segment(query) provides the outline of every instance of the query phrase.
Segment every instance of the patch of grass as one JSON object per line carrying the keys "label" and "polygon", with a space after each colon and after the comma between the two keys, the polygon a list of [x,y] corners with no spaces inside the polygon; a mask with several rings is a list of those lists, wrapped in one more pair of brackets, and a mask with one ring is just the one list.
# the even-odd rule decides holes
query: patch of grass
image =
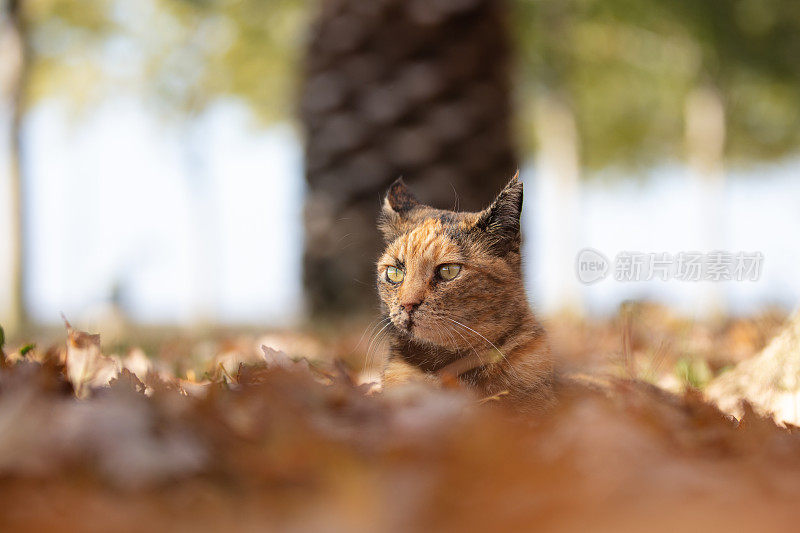
{"label": "patch of grass", "polygon": [[699,389],[703,389],[710,381],[713,377],[713,373],[707,361],[703,358],[687,357],[683,357],[676,362],[675,369],[676,376],[681,380],[685,387]]}

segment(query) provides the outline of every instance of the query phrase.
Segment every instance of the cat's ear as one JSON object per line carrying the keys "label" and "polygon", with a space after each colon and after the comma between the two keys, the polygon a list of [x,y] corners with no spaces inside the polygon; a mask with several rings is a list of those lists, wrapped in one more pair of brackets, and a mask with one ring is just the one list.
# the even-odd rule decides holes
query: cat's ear
{"label": "cat's ear", "polygon": [[403,232],[405,219],[409,212],[416,207],[421,205],[408,188],[402,178],[398,178],[390,186],[384,198],[381,215],[379,222],[379,226],[387,242],[394,240],[399,234]]}
{"label": "cat's ear", "polygon": [[391,211],[397,214],[402,215],[421,204],[409,190],[401,176],[391,184],[386,194],[383,205],[384,212]]}
{"label": "cat's ear", "polygon": [[492,250],[501,255],[505,254],[511,251],[519,251],[521,239],[520,221],[523,199],[523,185],[519,178],[519,170],[512,178],[489,207],[481,212],[474,229],[484,232]]}

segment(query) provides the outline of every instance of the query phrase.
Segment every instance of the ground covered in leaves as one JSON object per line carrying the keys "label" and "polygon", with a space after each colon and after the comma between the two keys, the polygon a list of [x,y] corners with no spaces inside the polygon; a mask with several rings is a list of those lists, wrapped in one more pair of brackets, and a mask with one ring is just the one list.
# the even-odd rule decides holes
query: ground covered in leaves
{"label": "ground covered in leaves", "polygon": [[[345,363],[322,355],[332,342],[294,340],[294,350],[321,355],[310,361],[272,348],[262,339],[220,342],[170,357],[149,358],[139,349],[128,349],[120,356],[103,354],[99,338],[69,328],[67,342],[50,348],[6,347],[0,370],[0,522],[1,531],[203,531],[207,530],[280,531],[371,531],[584,530],[629,531],[724,530],[779,531],[794,528],[800,488],[800,434],[792,427],[780,427],[750,411],[738,422],[703,401],[701,392],[683,385],[697,385],[738,358],[746,358],[761,348],[780,321],[762,317],[710,326],[689,325],[647,309],[605,324],[549,325],[556,345],[572,363],[614,376],[611,395],[587,394],[563,401],[552,413],[525,419],[494,401],[481,402],[458,388],[411,387],[381,392],[364,382],[363,346]],[[671,398],[630,381],[631,376],[683,391]]]}

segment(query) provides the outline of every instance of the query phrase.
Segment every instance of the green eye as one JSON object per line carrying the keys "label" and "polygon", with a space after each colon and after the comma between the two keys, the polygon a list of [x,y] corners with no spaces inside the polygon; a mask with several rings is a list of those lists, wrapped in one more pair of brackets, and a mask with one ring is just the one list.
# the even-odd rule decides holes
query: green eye
{"label": "green eye", "polygon": [[438,267],[438,273],[442,279],[448,281],[453,279],[458,276],[461,270],[461,266],[456,264],[446,264]]}
{"label": "green eye", "polygon": [[389,282],[397,284],[402,282],[404,278],[404,272],[400,269],[396,267],[390,266],[386,270],[386,277]]}

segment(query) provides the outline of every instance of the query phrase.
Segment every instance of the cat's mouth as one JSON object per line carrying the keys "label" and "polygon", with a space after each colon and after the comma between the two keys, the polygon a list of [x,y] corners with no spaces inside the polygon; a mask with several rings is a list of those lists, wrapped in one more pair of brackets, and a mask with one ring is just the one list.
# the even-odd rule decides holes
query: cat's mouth
{"label": "cat's mouth", "polygon": [[408,317],[402,317],[397,320],[396,323],[400,328],[402,330],[408,333],[412,333],[412,330],[415,325],[414,318]]}
{"label": "cat's mouth", "polygon": [[413,335],[413,330],[415,326],[419,329],[417,321],[411,316],[406,314],[402,314],[398,313],[392,320],[397,327],[402,331],[410,335]]}
{"label": "cat's mouth", "polygon": [[392,321],[398,330],[403,334],[422,342],[438,344],[439,338],[435,329],[430,326],[425,316],[419,316],[415,313],[410,314],[400,311],[391,317]]}
{"label": "cat's mouth", "polygon": [[437,339],[436,332],[427,326],[424,320],[412,316],[410,317],[401,318],[396,324],[402,333],[419,341],[430,343],[437,343]]}

